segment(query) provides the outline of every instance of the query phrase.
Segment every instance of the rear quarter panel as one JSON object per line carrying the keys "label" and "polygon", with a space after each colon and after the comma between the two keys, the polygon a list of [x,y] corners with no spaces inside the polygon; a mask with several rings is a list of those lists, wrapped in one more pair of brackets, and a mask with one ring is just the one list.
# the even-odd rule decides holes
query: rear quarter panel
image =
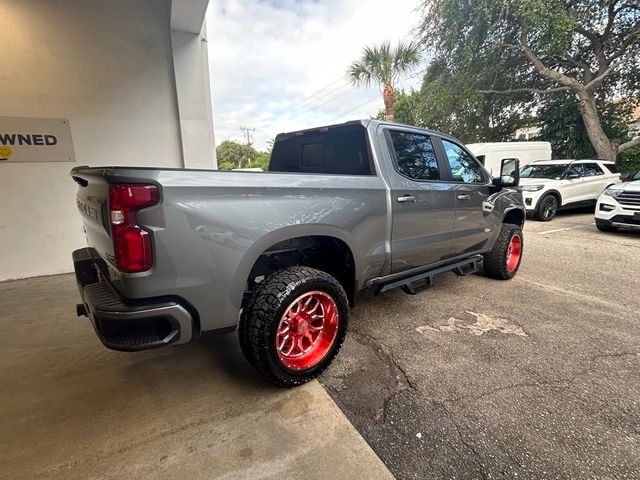
{"label": "rear quarter panel", "polygon": [[[309,235],[330,235],[343,240],[350,248],[354,256],[358,288],[367,280],[383,272],[387,256],[385,250],[386,228],[386,193],[381,179],[374,176],[317,175],[269,173],[174,171],[156,171],[154,181],[162,185],[161,204],[138,212],[138,223],[153,233],[154,267],[143,274],[119,276],[123,291],[130,299],[164,295],[177,295],[187,300],[200,313],[201,330],[229,327],[237,322],[248,275],[258,257],[272,245],[291,238]],[[139,173],[148,179],[150,171]]]}

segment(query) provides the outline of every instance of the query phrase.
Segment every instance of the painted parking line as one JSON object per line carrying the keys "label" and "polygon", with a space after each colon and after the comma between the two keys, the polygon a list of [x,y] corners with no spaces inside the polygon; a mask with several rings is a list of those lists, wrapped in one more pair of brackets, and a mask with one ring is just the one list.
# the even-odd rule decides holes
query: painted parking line
{"label": "painted parking line", "polygon": [[536,232],[534,233],[545,234],[553,233],[557,232],[569,230],[581,228],[586,226],[590,226],[595,225],[595,223],[591,223],[589,224],[581,225],[570,227],[549,230],[541,232]]}

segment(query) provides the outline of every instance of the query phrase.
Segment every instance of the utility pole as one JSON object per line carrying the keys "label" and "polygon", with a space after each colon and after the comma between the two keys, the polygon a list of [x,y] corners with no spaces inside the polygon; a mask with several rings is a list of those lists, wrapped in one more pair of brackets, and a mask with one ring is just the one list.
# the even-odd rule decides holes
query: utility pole
{"label": "utility pole", "polygon": [[246,144],[250,147],[253,143],[253,133],[255,132],[256,128],[252,128],[241,126],[240,128],[244,135]]}
{"label": "utility pole", "polygon": [[[253,143],[253,134],[257,128],[253,128],[242,126],[240,128],[243,133],[247,147],[251,147]],[[241,160],[243,159],[240,159],[238,168],[241,168]]]}

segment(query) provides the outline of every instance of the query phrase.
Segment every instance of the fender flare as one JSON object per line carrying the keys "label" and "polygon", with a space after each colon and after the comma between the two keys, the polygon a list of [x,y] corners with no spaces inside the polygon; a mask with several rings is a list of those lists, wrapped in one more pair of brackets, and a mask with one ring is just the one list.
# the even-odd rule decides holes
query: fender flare
{"label": "fender flare", "polygon": [[523,226],[526,218],[526,208],[523,206],[514,205],[509,207],[508,207],[503,211],[501,220],[503,224],[508,213],[515,210],[520,211],[522,215],[522,222],[521,226]]}
{"label": "fender flare", "polygon": [[229,297],[225,315],[226,323],[230,324],[237,320],[238,313],[241,308],[244,293],[247,280],[252,269],[259,257],[270,247],[280,242],[299,237],[318,236],[334,237],[344,242],[351,251],[354,263],[356,286],[359,279],[362,265],[361,256],[353,238],[348,232],[334,226],[322,224],[308,224],[304,225],[290,225],[270,231],[255,241],[244,254],[232,277],[229,287]]}

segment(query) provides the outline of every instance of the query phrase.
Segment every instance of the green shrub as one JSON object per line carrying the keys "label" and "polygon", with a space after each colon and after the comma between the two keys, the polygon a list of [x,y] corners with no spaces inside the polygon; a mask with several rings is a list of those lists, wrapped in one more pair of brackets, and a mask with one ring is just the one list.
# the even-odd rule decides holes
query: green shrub
{"label": "green shrub", "polygon": [[633,173],[640,170],[640,146],[637,146],[626,150],[619,154],[618,162],[618,167],[621,173]]}

